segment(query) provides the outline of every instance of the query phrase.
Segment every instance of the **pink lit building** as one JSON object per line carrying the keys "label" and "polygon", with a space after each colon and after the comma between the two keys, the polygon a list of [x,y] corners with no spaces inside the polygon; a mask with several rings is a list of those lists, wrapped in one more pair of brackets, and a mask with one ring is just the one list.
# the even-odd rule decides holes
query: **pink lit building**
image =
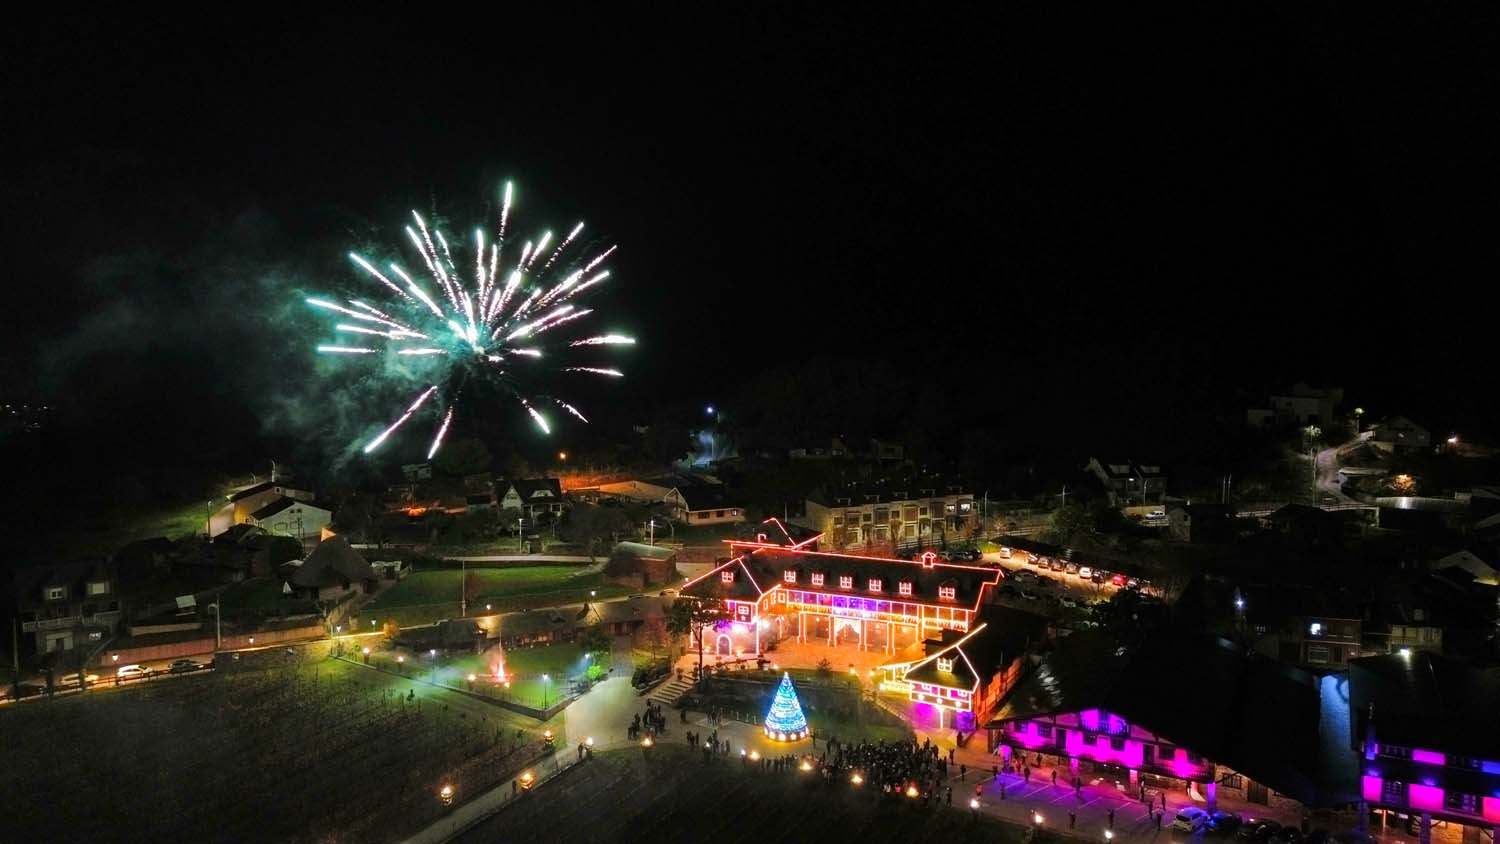
{"label": "pink lit building", "polygon": [[1464,841],[1500,841],[1500,668],[1479,669],[1431,652],[1416,651],[1354,660],[1350,663],[1349,696],[1363,801],[1383,824],[1413,833],[1425,844],[1435,821],[1464,826]]}

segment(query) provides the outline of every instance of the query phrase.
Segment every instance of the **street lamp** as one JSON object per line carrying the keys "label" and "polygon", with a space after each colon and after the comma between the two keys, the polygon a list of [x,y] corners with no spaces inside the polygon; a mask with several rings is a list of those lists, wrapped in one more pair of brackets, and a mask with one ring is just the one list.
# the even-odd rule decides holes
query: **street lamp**
{"label": "street lamp", "polygon": [[215,615],[215,652],[221,649],[222,643],[220,617],[220,607],[218,601],[208,605],[208,608],[214,611]]}
{"label": "street lamp", "polygon": [[1111,841],[1114,836],[1113,830],[1106,829],[1104,832],[1104,837],[1106,841]]}
{"label": "street lamp", "polygon": [[444,785],[440,790],[439,795],[444,805],[448,806],[452,804],[454,795],[454,788],[450,785]]}
{"label": "street lamp", "polygon": [[1043,816],[1039,813],[1034,812],[1032,816],[1032,821],[1034,826],[1039,828],[1043,822]]}
{"label": "street lamp", "polygon": [[547,697],[550,680],[550,675],[544,673],[542,676],[543,684],[543,691],[544,695],[543,702],[543,709],[547,709]]}

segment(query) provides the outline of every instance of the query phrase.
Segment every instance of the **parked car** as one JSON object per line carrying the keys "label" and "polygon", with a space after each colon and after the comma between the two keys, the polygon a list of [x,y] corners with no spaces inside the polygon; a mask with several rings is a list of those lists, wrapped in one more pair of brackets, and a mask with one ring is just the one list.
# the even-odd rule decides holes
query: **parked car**
{"label": "parked car", "polygon": [[169,672],[174,674],[191,672],[203,668],[203,665],[191,659],[184,658],[173,661],[168,668]]}
{"label": "parked car", "polygon": [[1097,584],[1104,584],[1109,578],[1108,572],[1096,569],[1094,570],[1090,579]]}
{"label": "parked car", "polygon": [[1241,827],[1237,834],[1237,838],[1246,841],[1266,841],[1281,828],[1280,823],[1272,820],[1264,820],[1248,819]]}
{"label": "parked car", "polygon": [[1139,588],[1140,584],[1138,579],[1134,577],[1127,577],[1125,584],[1125,588],[1134,589]]}
{"label": "parked car", "polygon": [[1078,605],[1076,601],[1070,597],[1065,596],[1060,599],[1060,605],[1067,608],[1076,608]]}
{"label": "parked car", "polygon": [[1110,579],[1111,584],[1118,587],[1124,587],[1128,579],[1122,574],[1113,574]]}
{"label": "parked car", "polygon": [[1085,580],[1091,580],[1093,576],[1093,569],[1089,566],[1079,566],[1077,572],[1078,578]]}
{"label": "parked car", "polygon": [[122,665],[116,672],[117,679],[123,680],[128,679],[135,679],[150,676],[152,671],[138,664]]}
{"label": "parked car", "polygon": [[1164,509],[1151,510],[1147,515],[1147,519],[1155,520],[1166,519],[1166,514]]}
{"label": "parked car", "polygon": [[1206,811],[1198,807],[1190,806],[1182,809],[1177,813],[1172,824],[1172,829],[1181,832],[1195,833],[1204,828],[1208,821],[1209,817]]}
{"label": "parked car", "polygon": [[1067,562],[1064,567],[1064,572],[1069,575],[1076,575],[1080,570],[1078,564],[1071,562]]}
{"label": "parked car", "polygon": [[1061,572],[1065,571],[1067,564],[1063,561],[1056,559],[1052,559],[1049,563],[1050,570],[1057,572]]}
{"label": "parked car", "polygon": [[999,552],[1000,559],[1011,559],[1012,555],[1012,550],[1006,546],[1001,546]]}
{"label": "parked car", "polygon": [[1244,823],[1237,813],[1222,811],[1216,811],[1209,816],[1207,831],[1213,834],[1228,835],[1236,831]]}
{"label": "parked car", "polygon": [[[55,688],[62,688],[77,687],[79,684],[79,673],[75,672],[55,679]],[[99,675],[95,674],[86,674],[84,677],[84,682],[86,686],[92,686],[100,680]]]}

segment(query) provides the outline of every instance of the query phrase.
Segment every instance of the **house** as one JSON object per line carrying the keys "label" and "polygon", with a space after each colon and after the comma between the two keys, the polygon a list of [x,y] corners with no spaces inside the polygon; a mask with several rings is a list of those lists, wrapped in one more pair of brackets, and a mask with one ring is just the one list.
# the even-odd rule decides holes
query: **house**
{"label": "house", "polygon": [[337,600],[355,591],[368,591],[373,589],[376,577],[369,563],[349,545],[348,540],[342,536],[334,536],[321,542],[301,564],[294,566],[286,581],[292,592],[310,598],[327,601]]}
{"label": "house", "polygon": [[[1184,789],[1208,811],[1215,811],[1219,797],[1287,809],[1344,805],[1353,800],[1357,789],[1353,754],[1348,751],[1347,722],[1323,717],[1330,700],[1344,704],[1329,682],[1255,654],[1224,639],[1163,630],[1136,644],[1125,644],[1104,631],[1079,632],[1061,639],[1006,696],[987,725],[989,747],[1009,761],[1023,754],[1086,779],[1115,780],[1129,796],[1150,785]],[[1185,672],[1194,688],[1214,689],[1212,706],[1187,695],[1162,692],[1162,669]]]}
{"label": "house", "polygon": [[870,545],[924,544],[940,540],[966,538],[979,522],[973,494],[949,480],[932,475],[901,478],[888,478],[819,490],[806,499],[801,524],[822,535],[826,544],[834,548],[856,548]]}
{"label": "house", "polygon": [[1168,532],[1172,538],[1185,542],[1215,542],[1230,538],[1234,515],[1224,505],[1209,502],[1180,502],[1167,506]]}
{"label": "house", "polygon": [[1136,506],[1160,505],[1164,502],[1167,480],[1161,465],[1137,463],[1129,460],[1102,461],[1091,457],[1085,469],[1103,484],[1112,506],[1122,508]]}
{"label": "house", "polygon": [[608,601],[590,605],[592,620],[601,625],[610,636],[622,636],[633,635],[649,622],[655,621],[664,623],[667,610],[671,603],[671,599],[658,597],[635,597],[622,601]]}
{"label": "house", "polygon": [[905,459],[904,448],[901,444],[892,441],[870,438],[870,457],[878,462],[899,461]]}
{"label": "house", "polygon": [[768,546],[792,549],[818,550],[818,541],[822,535],[818,532],[800,525],[784,522],[776,517],[769,517],[756,524],[744,523],[736,532],[732,538],[724,540],[736,554]]}
{"label": "house", "polygon": [[1315,388],[1299,381],[1287,393],[1269,396],[1269,407],[1248,409],[1246,413],[1246,424],[1253,427],[1321,425],[1325,427],[1333,425],[1336,419],[1335,413],[1343,400],[1343,388]]}
{"label": "house", "polygon": [[120,625],[124,607],[120,593],[120,583],[114,563],[109,561],[87,560],[68,563],[19,567],[13,573],[14,597],[22,636],[30,638],[35,654],[45,654],[64,652],[97,644],[109,638]]}
{"label": "house", "polygon": [[285,496],[279,496],[250,514],[243,520],[244,524],[258,527],[273,535],[293,537],[304,544],[319,539],[332,522],[334,505],[314,502],[310,498],[302,499]]}
{"label": "house", "polygon": [[1490,835],[1500,823],[1500,718],[1500,668],[1479,668],[1429,651],[1360,658],[1349,665],[1346,717],[1351,725],[1351,746],[1358,756],[1362,804],[1386,827],[1396,827],[1396,837],[1406,837],[1413,825],[1419,840],[1430,840],[1433,820],[1455,827],[1452,840],[1479,840]]}
{"label": "house", "polygon": [[1289,619],[1287,629],[1280,638],[1280,656],[1282,661],[1314,670],[1343,670],[1349,661],[1361,657],[1363,649],[1363,621],[1358,618],[1319,615],[1315,616],[1295,616]]}
{"label": "house", "polygon": [[433,474],[433,470],[430,463],[417,463],[413,464],[403,464],[401,467],[403,478],[408,482],[413,482],[432,479]]}
{"label": "house", "polygon": [[564,501],[560,481],[555,478],[541,478],[539,479],[520,479],[508,482],[503,482],[496,488],[506,490],[500,497],[500,506],[502,510],[515,510],[525,513],[528,519],[534,519],[541,513],[561,514],[564,508]]}
{"label": "house", "polygon": [[815,445],[798,446],[788,449],[788,458],[795,460],[816,460],[845,458],[849,456],[848,449],[840,438],[832,437],[827,446]]}
{"label": "house", "polygon": [[677,473],[669,475],[601,484],[598,487],[600,494],[619,497],[643,503],[666,505],[673,520],[687,524],[722,524],[743,522],[745,518],[743,505],[732,500],[725,487],[713,476],[690,473]]}
{"label": "house", "polygon": [[215,534],[230,526],[247,522],[258,511],[281,498],[288,498],[301,501],[311,501],[315,498],[312,492],[275,481],[267,481],[248,486],[228,495],[228,506],[229,518],[228,523],[219,528],[215,519]]}
{"label": "house", "polygon": [[680,581],[680,576],[676,568],[676,553],[673,549],[630,542],[621,542],[612,550],[603,572],[606,582],[618,585],[625,585],[637,590],[656,585],[674,584]]}
{"label": "house", "polygon": [[1362,436],[1378,448],[1387,452],[1423,449],[1430,447],[1431,443],[1430,432],[1405,417],[1392,416],[1375,423]]}
{"label": "house", "polygon": [[1329,548],[1338,546],[1342,541],[1349,519],[1346,511],[1329,512],[1314,506],[1293,503],[1282,506],[1264,518],[1264,524],[1273,531],[1287,537],[1297,543],[1310,548]]}
{"label": "house", "polygon": [[463,480],[465,496],[465,512],[472,512],[496,508],[496,500],[495,487],[492,475],[488,472],[466,475]]}

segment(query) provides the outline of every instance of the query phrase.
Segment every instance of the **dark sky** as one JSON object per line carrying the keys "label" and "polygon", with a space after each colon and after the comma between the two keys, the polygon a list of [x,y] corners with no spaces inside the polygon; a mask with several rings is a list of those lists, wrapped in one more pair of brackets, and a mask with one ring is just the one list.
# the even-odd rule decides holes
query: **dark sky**
{"label": "dark sky", "polygon": [[436,8],[391,16],[200,19],[132,14],[24,21],[4,34],[6,172],[0,185],[7,278],[3,389],[27,397],[82,390],[94,412],[114,418],[123,393],[172,394],[172,420],[236,412],[245,431],[271,426],[252,392],[305,374],[306,342],[278,315],[303,287],[351,280],[341,256],[357,236],[395,245],[407,208],[441,209],[463,222],[488,209],[501,179],[517,179],[522,223],[560,226],[580,215],[622,246],[608,297],[612,323],[642,337],[615,401],[716,400],[755,373],[824,355],[928,379],[980,416],[1053,417],[1097,425],[1175,417],[1296,380],[1342,384],[1370,408],[1472,425],[1493,407],[1495,298],[1497,13],[1484,4],[1371,9],[1360,3],[1202,8],[1189,17],[1052,9],[941,17],[914,8],[891,19],[811,10],[710,17],[500,17]]}

